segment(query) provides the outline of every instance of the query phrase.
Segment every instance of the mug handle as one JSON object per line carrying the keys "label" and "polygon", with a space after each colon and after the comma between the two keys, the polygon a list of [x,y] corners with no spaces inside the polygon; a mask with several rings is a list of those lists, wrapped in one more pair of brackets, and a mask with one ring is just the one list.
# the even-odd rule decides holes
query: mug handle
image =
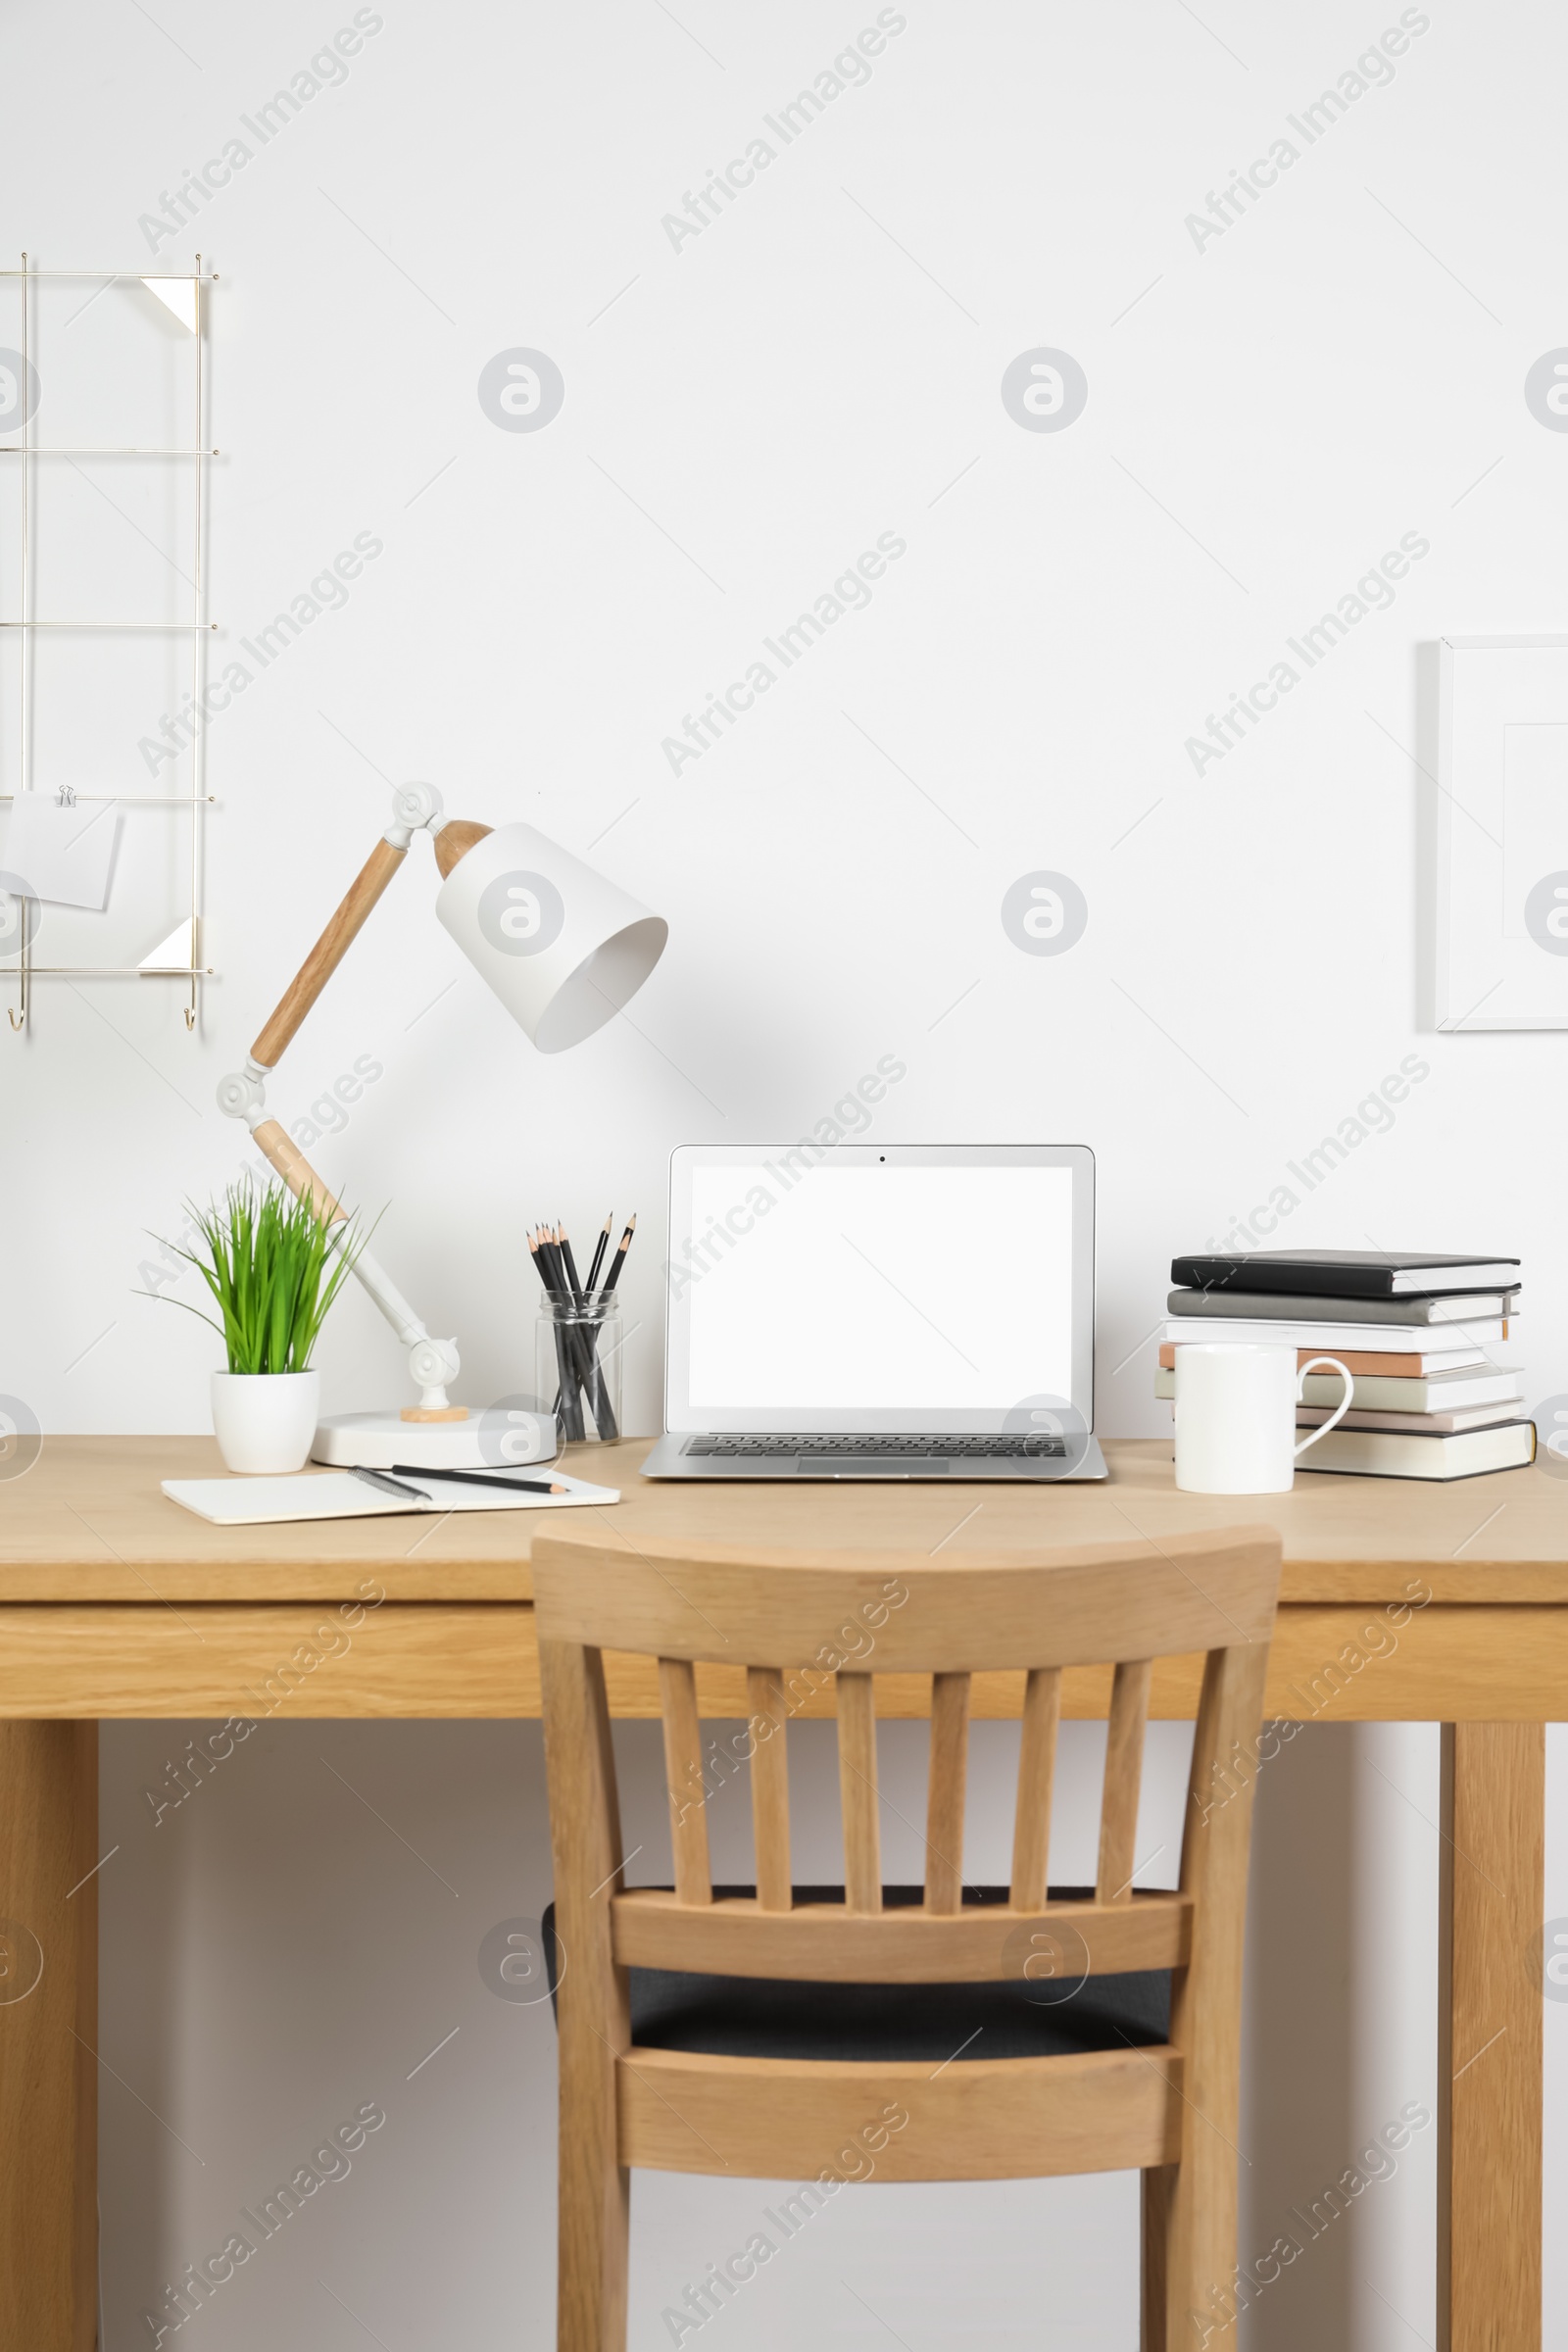
{"label": "mug handle", "polygon": [[1298,1381],[1298,1403],[1300,1399],[1305,1378],[1317,1366],[1326,1366],[1340,1373],[1345,1385],[1345,1392],[1341,1402],[1329,1419],[1312,1431],[1294,1449],[1294,1458],[1337,1426],[1350,1407],[1353,1391],[1353,1379],[1347,1366],[1337,1358],[1325,1355],[1311,1358],[1301,1369]]}

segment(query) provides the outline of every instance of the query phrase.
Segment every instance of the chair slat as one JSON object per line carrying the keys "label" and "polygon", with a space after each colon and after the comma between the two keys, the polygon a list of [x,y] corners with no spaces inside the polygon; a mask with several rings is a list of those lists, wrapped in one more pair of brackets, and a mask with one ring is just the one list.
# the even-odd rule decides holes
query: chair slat
{"label": "chair slat", "polygon": [[969,1673],[934,1673],[932,1694],[925,1888],[925,1909],[946,1915],[958,1912],[961,1903],[962,1856],[970,1679]]}
{"label": "chair slat", "polygon": [[1049,1884],[1049,1853],[1054,1769],[1061,1699],[1061,1669],[1041,1667],[1028,1672],[1023,1707],[1009,1905],[1016,1910],[1037,1911],[1045,1905]]}
{"label": "chair slat", "polygon": [[852,1914],[873,1914],[881,1911],[881,1876],[874,1685],[870,1674],[842,1672],[836,1677],[841,1791],[846,1876],[846,1906]]}
{"label": "chair slat", "polygon": [[782,1674],[777,1668],[748,1668],[748,1701],[753,1739],[751,1774],[758,1900],[761,1909],[774,1912],[792,1909],[792,1885],[786,1733],[788,1714]]}
{"label": "chair slat", "polygon": [[701,1720],[698,1709],[695,1669],[689,1661],[660,1657],[659,1667],[666,1776],[670,1813],[676,1893],[682,1903],[710,1904],[711,1886],[703,1771]]}
{"label": "chair slat", "polygon": [[1192,1947],[1193,1904],[1179,1892],[1140,1891],[1130,1903],[1099,1906],[1090,1895],[1056,1900],[1043,1911],[1024,1915],[999,1903],[965,1902],[956,1915],[935,1916],[916,1904],[894,1904],[875,1912],[849,1912],[843,1902],[799,1900],[789,1913],[763,1912],[754,1897],[716,1895],[710,1906],[683,1905],[668,1889],[639,1888],[609,1895],[615,1961],[654,1969],[800,1981],[888,1984],[1020,1983],[1020,1923],[1071,1950],[1073,1971],[1094,1976],[1186,1966]]}
{"label": "chair slat", "polygon": [[1136,1861],[1135,1848],[1146,1729],[1152,1678],[1152,1661],[1123,1662],[1116,1666],[1109,1709],[1096,1899],[1102,1903],[1130,1901]]}

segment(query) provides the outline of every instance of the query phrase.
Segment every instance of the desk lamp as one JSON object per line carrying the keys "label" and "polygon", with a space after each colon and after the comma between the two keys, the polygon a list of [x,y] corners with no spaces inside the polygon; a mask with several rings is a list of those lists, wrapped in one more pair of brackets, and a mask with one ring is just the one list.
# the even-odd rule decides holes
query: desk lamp
{"label": "desk lamp", "polygon": [[[314,1203],[341,1248],[350,1241],[349,1216],[265,1104],[266,1082],[403,861],[416,829],[430,832],[442,880],[434,911],[476,969],[541,1052],[556,1054],[589,1037],[627,1003],[657,963],[667,940],[667,924],[526,823],[489,826],[445,817],[440,793],[420,783],[394,792],[393,819],[257,1039],[243,1070],[224,1077],[217,1092],[221,1111],[245,1120],[261,1152],[295,1195]],[[496,1407],[505,1429],[448,1399],[461,1366],[456,1341],[434,1339],[370,1250],[354,1243],[353,1271],[409,1351],[409,1373],[420,1392],[417,1405],[326,1418],[318,1431],[313,1459],[381,1468],[401,1460],[430,1470],[542,1459],[556,1447],[554,1415]]]}

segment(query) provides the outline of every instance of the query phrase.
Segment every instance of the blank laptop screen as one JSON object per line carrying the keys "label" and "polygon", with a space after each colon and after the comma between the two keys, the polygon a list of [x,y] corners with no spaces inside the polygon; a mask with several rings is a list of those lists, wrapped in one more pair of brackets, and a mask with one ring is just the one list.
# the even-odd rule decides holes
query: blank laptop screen
{"label": "blank laptop screen", "polygon": [[997,1420],[1026,1397],[1071,1396],[1073,1314],[1072,1170],[1063,1165],[820,1165],[792,1173],[760,1153],[755,1161],[692,1167],[691,1250],[671,1253],[671,1295],[682,1298],[689,1338],[687,1404],[694,1417],[779,1413],[788,1427],[811,1427],[810,1413],[987,1413]]}

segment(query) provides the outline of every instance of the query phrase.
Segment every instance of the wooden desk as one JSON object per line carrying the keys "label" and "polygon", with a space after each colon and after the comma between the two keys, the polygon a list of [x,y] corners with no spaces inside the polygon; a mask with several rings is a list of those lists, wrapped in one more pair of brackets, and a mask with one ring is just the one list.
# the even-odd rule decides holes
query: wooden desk
{"label": "wooden desk", "polygon": [[[97,1720],[129,1717],[517,1717],[540,1711],[527,1556],[532,1516],[490,1514],[218,1531],[166,1501],[158,1481],[218,1469],[211,1440],[51,1439],[29,1475],[0,1490],[0,2147],[29,2154],[0,2170],[0,2342],[38,2352],[92,2352],[95,2318]],[[1436,1720],[1445,1726],[1440,2332],[1446,2352],[1537,2352],[1541,2339],[1542,1995],[1522,1960],[1543,1927],[1545,1722],[1568,1718],[1568,1488],[1536,1469],[1441,1487],[1305,1475],[1285,1497],[1218,1498],[1176,1493],[1167,1442],[1110,1444],[1111,1481],[1097,1487],[640,1485],[635,1474],[647,1441],[630,1441],[592,1466],[627,1497],[596,1521],[634,1545],[641,1534],[851,1548],[993,1551],[1267,1520],[1282,1531],[1286,1562],[1266,1710],[1283,1721]],[[631,1660],[610,1660],[612,1703],[621,1715],[658,1714],[653,1674]],[[1155,1684],[1154,1714],[1190,1716],[1198,1691],[1196,1661],[1168,1666]],[[741,1670],[715,1666],[702,1677],[706,1712],[745,1714]],[[928,1693],[920,1678],[878,1678],[879,1713],[921,1715]],[[976,1677],[975,1713],[1015,1715],[1022,1678]],[[1088,1673],[1069,1678],[1068,1714],[1104,1714],[1103,1682]]]}

